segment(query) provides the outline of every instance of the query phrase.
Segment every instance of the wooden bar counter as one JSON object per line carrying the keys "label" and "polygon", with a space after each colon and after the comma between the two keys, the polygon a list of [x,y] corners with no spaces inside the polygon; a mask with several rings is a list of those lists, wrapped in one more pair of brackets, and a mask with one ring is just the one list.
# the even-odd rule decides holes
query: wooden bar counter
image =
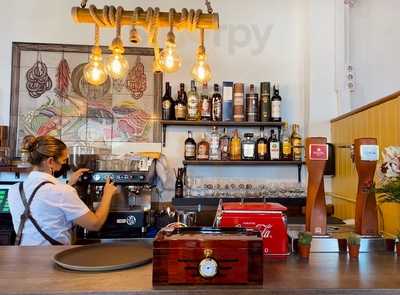
{"label": "wooden bar counter", "polygon": [[266,260],[264,264],[264,284],[262,288],[238,287],[230,287],[176,286],[160,289],[152,289],[152,265],[127,270],[101,273],[82,273],[63,270],[55,266],[52,261],[53,254],[69,247],[21,247],[5,246],[0,248],[0,294],[214,294],[316,294],[400,294],[400,260],[391,253],[361,253],[358,261],[349,259],[348,255],[340,255],[336,253],[312,253],[308,262],[300,259],[296,256],[291,256],[286,260]]}

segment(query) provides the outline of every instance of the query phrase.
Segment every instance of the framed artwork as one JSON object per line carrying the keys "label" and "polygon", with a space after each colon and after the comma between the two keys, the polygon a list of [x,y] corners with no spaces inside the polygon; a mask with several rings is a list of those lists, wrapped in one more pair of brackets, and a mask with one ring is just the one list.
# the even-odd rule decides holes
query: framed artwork
{"label": "framed artwork", "polygon": [[[125,54],[130,66],[128,74],[124,80],[108,80],[100,86],[93,86],[87,83],[83,76],[83,69],[88,60],[92,46],[78,45],[23,43],[13,42],[12,51],[12,78],[10,112],[10,146],[13,157],[18,157],[23,138],[27,135],[39,136],[44,135],[50,135],[59,138],[69,146],[80,145],[88,145],[111,151],[113,144],[126,142],[141,143],[157,143],[161,141],[160,114],[160,106],[163,78],[162,73],[153,73],[152,68],[154,53],[152,48],[138,48],[127,47]],[[111,52],[103,46],[103,57],[105,61]]]}

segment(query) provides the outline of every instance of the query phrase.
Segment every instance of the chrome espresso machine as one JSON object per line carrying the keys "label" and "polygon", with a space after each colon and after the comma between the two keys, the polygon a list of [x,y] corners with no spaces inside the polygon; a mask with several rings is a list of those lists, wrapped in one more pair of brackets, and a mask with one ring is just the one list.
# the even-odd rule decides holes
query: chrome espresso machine
{"label": "chrome espresso machine", "polygon": [[108,177],[118,188],[118,193],[113,198],[111,205],[110,212],[106,221],[101,230],[97,232],[84,229],[78,227],[76,233],[78,242],[84,240],[122,239],[139,238],[145,237],[147,230],[151,224],[151,206],[152,196],[157,193],[153,183],[155,179],[155,160],[147,157],[142,157],[134,160],[122,159],[96,159],[96,169],[82,176],[77,187],[78,192],[83,200],[91,210],[96,210],[102,197],[104,185]]}

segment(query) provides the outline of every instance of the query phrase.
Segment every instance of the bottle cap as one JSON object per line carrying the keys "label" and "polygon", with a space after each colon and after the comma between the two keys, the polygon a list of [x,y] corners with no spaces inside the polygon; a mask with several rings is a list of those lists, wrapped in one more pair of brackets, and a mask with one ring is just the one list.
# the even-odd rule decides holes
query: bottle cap
{"label": "bottle cap", "polygon": [[244,84],[242,83],[235,83],[233,86],[234,93],[235,92],[244,93]]}
{"label": "bottle cap", "polygon": [[269,82],[261,82],[260,85],[260,92],[262,95],[265,94],[270,94],[271,87],[271,83]]}

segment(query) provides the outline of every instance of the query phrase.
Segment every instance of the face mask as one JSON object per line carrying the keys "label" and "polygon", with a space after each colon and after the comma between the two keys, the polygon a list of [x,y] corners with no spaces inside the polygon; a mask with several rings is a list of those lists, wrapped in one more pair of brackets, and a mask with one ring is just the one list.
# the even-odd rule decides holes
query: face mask
{"label": "face mask", "polygon": [[62,165],[60,170],[56,171],[54,171],[53,176],[57,178],[61,177],[62,176],[67,174],[67,173],[70,169],[70,167],[68,163]]}

